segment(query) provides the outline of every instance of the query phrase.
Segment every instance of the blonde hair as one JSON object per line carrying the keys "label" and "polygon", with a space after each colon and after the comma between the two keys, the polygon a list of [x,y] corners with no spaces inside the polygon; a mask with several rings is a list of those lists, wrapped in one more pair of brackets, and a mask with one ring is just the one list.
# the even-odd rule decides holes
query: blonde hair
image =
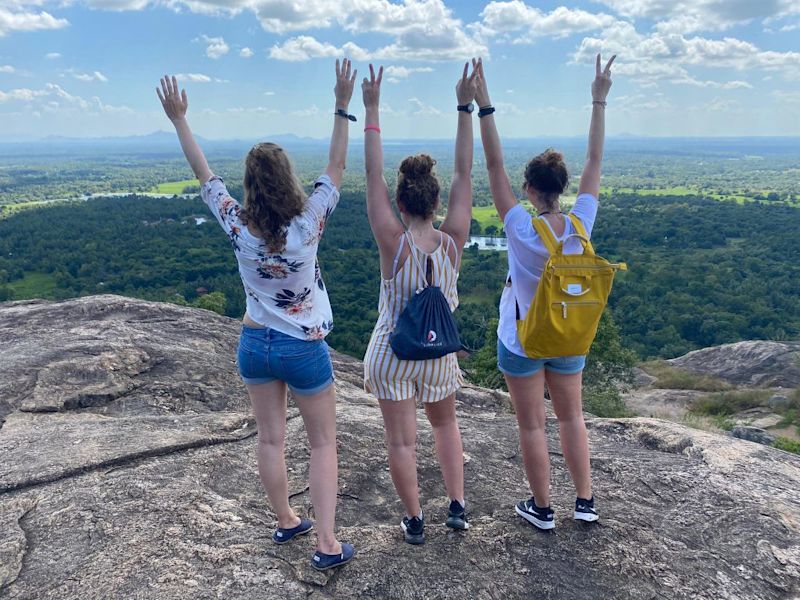
{"label": "blonde hair", "polygon": [[286,245],[287,227],[293,218],[302,213],[306,200],[305,194],[286,154],[281,147],[273,143],[262,143],[252,147],[245,160],[244,191],[244,204],[241,217],[243,223],[253,225],[264,240],[270,252],[274,253],[283,251]]}

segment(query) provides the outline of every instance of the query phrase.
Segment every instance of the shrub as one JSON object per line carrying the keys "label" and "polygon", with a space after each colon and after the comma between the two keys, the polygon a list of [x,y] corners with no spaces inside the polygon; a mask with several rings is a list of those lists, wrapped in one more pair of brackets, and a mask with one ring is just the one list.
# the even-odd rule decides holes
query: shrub
{"label": "shrub", "polygon": [[740,391],[733,391],[721,392],[697,398],[692,404],[690,410],[698,414],[709,415],[732,415],[742,411],[764,405],[772,393],[768,390],[742,390]]}
{"label": "shrub", "polygon": [[653,386],[664,389],[678,389],[707,391],[712,392],[728,390],[733,386],[716,377],[696,373],[675,367],[663,360],[656,360],[641,364],[640,368],[657,379]]}

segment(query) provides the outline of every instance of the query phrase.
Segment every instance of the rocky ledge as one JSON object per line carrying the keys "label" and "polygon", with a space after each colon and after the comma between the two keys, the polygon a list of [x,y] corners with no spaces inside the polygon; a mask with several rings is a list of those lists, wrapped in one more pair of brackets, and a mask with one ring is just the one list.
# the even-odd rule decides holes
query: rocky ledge
{"label": "rocky ledge", "polygon": [[[557,423],[548,421],[557,527],[552,534],[541,534],[513,514],[513,501],[527,495],[514,418],[502,393],[468,386],[458,395],[472,527],[465,536],[442,526],[447,502],[434,457],[431,431],[420,411],[419,466],[424,509],[430,523],[425,547],[404,545],[397,523],[402,512],[387,470],[380,413],[375,401],[361,390],[361,364],[337,354],[340,473],[339,536],[357,545],[358,559],[339,571],[322,575],[308,567],[312,537],[281,548],[269,542],[274,520],[257,479],[255,462],[256,436],[245,391],[234,370],[238,323],[205,311],[110,296],[98,296],[57,303],[38,301],[0,304],[0,596],[7,598],[109,599],[379,598],[383,599],[652,598],[763,599],[792,598],[800,594],[800,458],[770,448],[653,419],[589,420],[593,468],[601,521],[591,527],[571,521],[572,490],[557,440]],[[303,515],[311,512],[307,483],[308,448],[297,410],[289,408],[287,454],[293,503]]]}

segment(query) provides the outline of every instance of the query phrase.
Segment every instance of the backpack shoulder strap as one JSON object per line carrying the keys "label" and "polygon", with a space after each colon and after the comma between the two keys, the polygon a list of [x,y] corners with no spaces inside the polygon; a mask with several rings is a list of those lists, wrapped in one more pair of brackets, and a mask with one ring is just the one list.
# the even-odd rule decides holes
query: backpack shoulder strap
{"label": "backpack shoulder strap", "polygon": [[423,278],[423,288],[431,285],[429,281],[427,268],[423,268],[417,255],[417,247],[413,239],[413,235],[408,229],[405,234],[408,239],[410,253],[414,262]]}
{"label": "backpack shoulder strap", "polygon": [[585,253],[589,255],[595,254],[593,246],[583,224],[580,219],[575,214],[570,213],[569,218],[577,234],[586,239]]}
{"label": "backpack shoulder strap", "polygon": [[532,217],[532,225],[540,237],[543,243],[551,255],[555,255],[558,251],[559,244],[548,224],[542,217]]}

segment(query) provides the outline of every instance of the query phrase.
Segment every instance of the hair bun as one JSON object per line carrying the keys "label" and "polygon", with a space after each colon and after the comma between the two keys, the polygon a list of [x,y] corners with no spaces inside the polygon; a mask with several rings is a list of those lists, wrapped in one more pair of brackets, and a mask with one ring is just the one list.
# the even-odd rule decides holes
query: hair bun
{"label": "hair bun", "polygon": [[402,174],[410,179],[414,179],[430,175],[436,162],[430,155],[424,154],[417,155],[408,157],[402,161],[399,169]]}
{"label": "hair bun", "polygon": [[552,149],[547,149],[542,155],[543,160],[547,166],[555,169],[561,166],[565,162],[563,154],[557,151]]}

